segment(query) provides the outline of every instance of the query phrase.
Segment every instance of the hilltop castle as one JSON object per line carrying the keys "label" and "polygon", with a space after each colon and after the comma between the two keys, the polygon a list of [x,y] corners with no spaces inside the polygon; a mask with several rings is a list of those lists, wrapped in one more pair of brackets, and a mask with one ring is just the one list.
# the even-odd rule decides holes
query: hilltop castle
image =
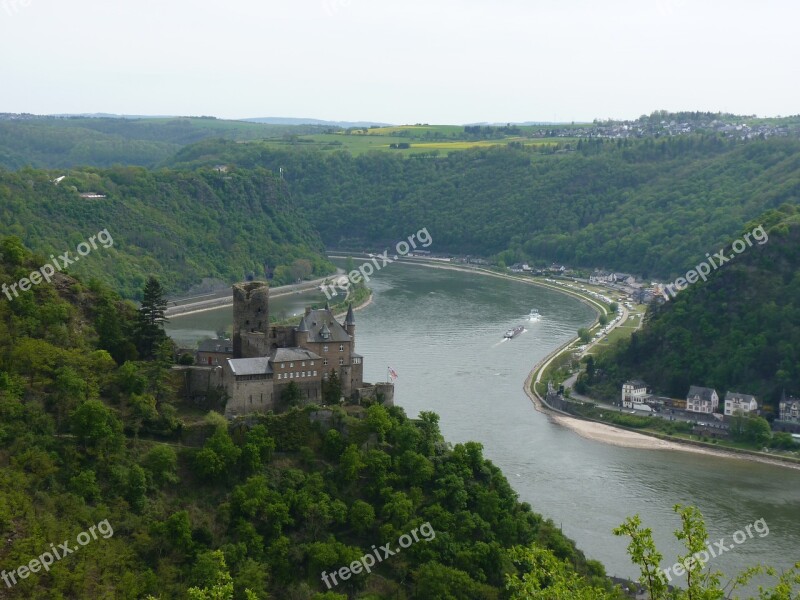
{"label": "hilltop castle", "polygon": [[[282,400],[287,386],[293,382],[299,387],[303,404],[322,403],[322,385],[335,372],[340,382],[343,398],[357,401],[380,396],[385,404],[393,403],[393,385],[389,383],[367,384],[363,383],[363,357],[355,352],[355,319],[351,305],[342,324],[338,322],[327,304],[323,309],[306,308],[298,326],[273,326],[269,320],[269,285],[265,282],[247,282],[233,285],[233,340],[210,340],[200,346],[194,368],[208,373],[207,382],[225,390],[227,397],[225,416],[232,417],[254,412],[266,412],[283,408]],[[191,380],[197,379],[197,375],[193,373]]]}

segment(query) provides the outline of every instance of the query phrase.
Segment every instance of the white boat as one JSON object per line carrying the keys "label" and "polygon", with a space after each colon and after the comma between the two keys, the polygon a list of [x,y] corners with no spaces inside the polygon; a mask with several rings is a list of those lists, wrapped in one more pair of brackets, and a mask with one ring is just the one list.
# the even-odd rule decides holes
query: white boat
{"label": "white boat", "polygon": [[524,331],[524,326],[520,325],[509,330],[504,334],[504,338],[508,339],[512,339]]}
{"label": "white boat", "polygon": [[538,310],[536,309],[531,309],[529,315],[529,321],[538,321],[540,318],[540,314]]}

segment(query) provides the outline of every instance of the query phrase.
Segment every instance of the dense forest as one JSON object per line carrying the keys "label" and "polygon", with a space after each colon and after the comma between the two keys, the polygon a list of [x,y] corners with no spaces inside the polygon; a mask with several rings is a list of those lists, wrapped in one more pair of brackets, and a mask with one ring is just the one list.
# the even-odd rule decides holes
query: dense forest
{"label": "dense forest", "polygon": [[153,167],[166,160],[182,147],[210,137],[236,140],[259,139],[287,134],[315,133],[323,129],[317,126],[286,126],[202,118],[103,118],[81,117],[43,117],[31,115],[17,115],[14,119],[0,116],[0,168],[17,169],[28,166],[39,168],[63,168],[81,166],[107,167],[117,164]]}
{"label": "dense forest", "polygon": [[[208,169],[181,172],[117,166],[107,169],[92,168],[49,172],[29,169],[0,173],[0,228],[7,234],[14,234],[41,255],[40,266],[68,250],[74,258],[79,244],[106,229],[114,245],[95,249],[68,269],[87,278],[98,278],[129,298],[138,298],[147,276],[156,275],[169,293],[183,292],[209,278],[226,284],[249,276],[272,277],[276,284],[287,283],[299,277],[328,274],[335,268],[324,258],[321,240],[300,209],[294,206],[282,181],[263,169],[225,173]],[[86,198],[80,193],[93,193],[103,197]]]}
{"label": "dense forest", "polygon": [[468,150],[437,158],[402,158],[383,151],[355,157],[344,151],[277,150],[258,143],[239,144],[211,139],[183,148],[170,164],[181,168],[225,162],[244,168],[264,167],[276,171],[282,167],[292,193],[328,246],[361,249],[387,246],[426,226],[435,241],[434,252],[495,256],[507,264],[526,260],[534,263],[565,262],[574,266],[614,268],[649,277],[676,277],[711,249],[727,242],[746,222],[772,207],[800,201],[800,141],[788,139],[733,141],[710,136],[687,136],[663,139],[627,140],[581,140],[571,150],[506,146]]}
{"label": "dense forest", "polygon": [[[517,597],[506,591],[506,575],[524,589],[521,579],[541,561],[550,561],[574,586],[594,586],[609,598],[617,597],[598,562],[588,561],[554,525],[520,502],[502,473],[483,457],[479,443],[448,445],[440,435],[437,416],[429,412],[412,422],[398,407],[309,407],[229,425],[220,415],[180,403],[171,371],[171,342],[163,340],[151,360],[136,355],[141,335],[140,311],[98,282],[88,285],[59,273],[52,281],[0,305],[0,520],[4,541],[0,553],[5,575],[65,541],[82,544],[44,570],[33,571],[0,588],[0,595],[18,598],[172,598],[342,600],[347,598],[490,599]],[[327,588],[321,578],[386,543],[416,530],[425,536],[362,574]],[[14,237],[0,241],[0,283],[9,284],[38,266],[36,258]],[[94,528],[103,535],[80,536]]]}
{"label": "dense forest", "polygon": [[650,306],[642,330],[596,359],[593,378],[582,377],[595,396],[618,399],[621,383],[628,378],[642,378],[657,394],[679,398],[685,397],[690,385],[714,387],[721,396],[728,390],[752,394],[776,407],[783,392],[795,395],[800,394],[800,225],[800,210],[788,205],[768,212],[741,229],[744,233],[761,223],[768,233],[768,243],[753,246],[712,273],[707,282],[697,281],[668,302],[656,301]]}

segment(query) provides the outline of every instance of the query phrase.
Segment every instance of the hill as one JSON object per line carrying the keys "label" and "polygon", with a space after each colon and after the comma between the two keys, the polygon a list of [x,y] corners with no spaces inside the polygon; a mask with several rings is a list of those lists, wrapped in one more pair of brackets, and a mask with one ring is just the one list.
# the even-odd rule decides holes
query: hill
{"label": "hill", "polygon": [[387,152],[375,152],[354,156],[348,152],[278,148],[262,143],[238,144],[210,139],[181,149],[170,164],[179,169],[224,162],[244,168],[265,167],[275,172],[281,167],[297,204],[305,210],[327,246],[361,249],[390,247],[413,231],[427,227],[435,241],[432,252],[493,256],[507,264],[525,261],[537,264],[556,262],[629,271],[647,277],[673,277],[686,270],[686,264],[729,239],[746,222],[770,208],[800,201],[800,141],[788,138],[736,141],[707,134],[659,139],[629,140],[582,140],[569,146],[544,145],[527,147],[513,144],[454,152],[445,157],[407,158]]}
{"label": "hill", "polygon": [[[319,236],[288,196],[280,180],[264,169],[224,172],[207,169],[192,171],[151,171],[138,167],[114,167],[107,169],[80,169],[48,172],[26,168],[12,173],[0,171],[0,227],[40,253],[40,266],[67,251],[81,260],[68,268],[88,278],[98,278],[129,298],[137,298],[147,277],[155,274],[170,293],[181,293],[209,278],[228,283],[244,279],[249,273],[258,277],[273,276],[275,284],[289,283],[300,277],[329,274],[334,268],[322,254],[323,247]],[[104,230],[114,243],[78,257],[78,245]]]}
{"label": "hill", "polygon": [[[505,596],[505,575],[521,576],[538,567],[512,546],[535,546],[538,560],[547,560],[582,587],[592,583],[609,591],[601,564],[586,559],[557,527],[520,502],[501,472],[483,457],[479,443],[449,445],[440,436],[437,416],[428,412],[413,422],[397,407],[311,407],[230,424],[217,414],[180,402],[170,367],[171,351],[167,341],[153,361],[113,359],[110,350],[135,347],[137,310],[100,284],[89,285],[61,273],[12,301],[0,300],[0,522],[5,540],[0,551],[6,592],[16,598],[175,598],[341,600],[348,598],[478,599],[495,600]],[[0,241],[0,282],[7,285],[38,266],[38,259],[11,237]],[[341,570],[384,546],[392,553],[380,553],[370,569],[344,578]],[[553,573],[542,570],[539,577],[554,586]],[[322,573],[341,575],[327,587]]]}
{"label": "hill", "polygon": [[623,380],[640,377],[659,394],[678,398],[685,397],[690,385],[714,387],[721,396],[728,390],[753,394],[766,401],[775,409],[782,393],[793,394],[800,392],[800,244],[800,210],[795,206],[785,206],[768,212],[745,226],[742,231],[748,232],[761,223],[768,234],[768,242],[750,248],[713,272],[707,282],[697,281],[668,302],[652,304],[642,330],[596,359],[595,378],[588,382],[592,395],[617,399]]}
{"label": "hill", "polygon": [[323,131],[322,127],[275,125],[197,117],[155,117],[127,118],[123,117],[6,115],[0,115],[0,168],[16,169],[28,166],[44,168],[62,168],[80,166],[108,167],[116,164],[146,166],[154,166],[168,159],[183,146],[208,138],[243,140],[278,138],[286,134],[308,134]]}

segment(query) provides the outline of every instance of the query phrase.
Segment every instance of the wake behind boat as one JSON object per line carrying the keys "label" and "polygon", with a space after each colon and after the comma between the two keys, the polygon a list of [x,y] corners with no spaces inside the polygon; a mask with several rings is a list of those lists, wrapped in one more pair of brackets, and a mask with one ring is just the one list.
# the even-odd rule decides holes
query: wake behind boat
{"label": "wake behind boat", "polygon": [[520,325],[507,331],[503,336],[508,339],[512,339],[517,336],[524,331],[524,326]]}

